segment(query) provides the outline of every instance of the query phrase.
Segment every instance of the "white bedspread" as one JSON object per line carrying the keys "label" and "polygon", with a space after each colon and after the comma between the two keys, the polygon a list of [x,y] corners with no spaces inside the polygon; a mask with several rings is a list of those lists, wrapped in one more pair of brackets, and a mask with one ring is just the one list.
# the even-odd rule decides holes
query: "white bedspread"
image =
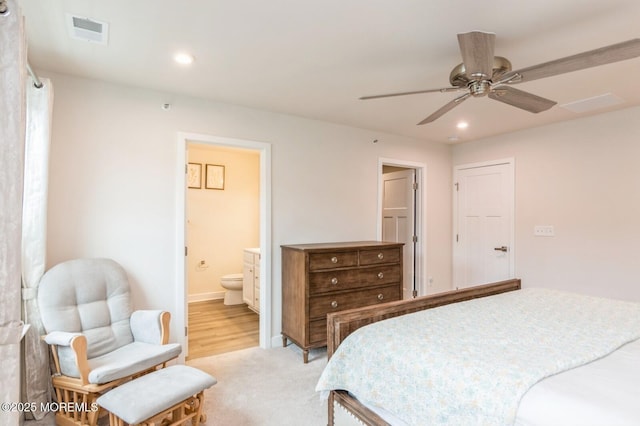
{"label": "white bedspread", "polygon": [[514,423],[519,402],[527,390],[541,379],[603,357],[626,343],[640,338],[640,304],[596,298],[544,289],[525,289],[427,310],[379,322],[357,330],[342,343],[326,367],[316,387],[317,392],[338,389],[349,390],[365,403],[384,408],[408,424],[497,425]]}
{"label": "white bedspread", "polygon": [[587,364],[544,379],[533,386],[522,398],[518,410],[515,426],[544,426],[551,425],[574,426],[600,426],[604,425],[627,426],[640,426],[640,339],[625,345],[607,356]]}

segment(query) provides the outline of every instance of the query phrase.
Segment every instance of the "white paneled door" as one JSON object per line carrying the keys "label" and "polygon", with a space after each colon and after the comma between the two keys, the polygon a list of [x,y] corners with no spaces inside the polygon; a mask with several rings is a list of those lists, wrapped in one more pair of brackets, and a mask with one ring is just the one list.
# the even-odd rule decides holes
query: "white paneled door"
{"label": "white paneled door", "polygon": [[382,241],[404,243],[403,254],[403,299],[409,299],[413,297],[413,284],[415,273],[414,267],[415,247],[414,243],[415,227],[415,206],[416,200],[415,173],[414,168],[383,174]]}
{"label": "white paneled door", "polygon": [[455,167],[454,175],[454,288],[462,288],[512,278],[514,271],[513,223],[514,203],[514,174],[513,159],[483,164],[479,164]]}

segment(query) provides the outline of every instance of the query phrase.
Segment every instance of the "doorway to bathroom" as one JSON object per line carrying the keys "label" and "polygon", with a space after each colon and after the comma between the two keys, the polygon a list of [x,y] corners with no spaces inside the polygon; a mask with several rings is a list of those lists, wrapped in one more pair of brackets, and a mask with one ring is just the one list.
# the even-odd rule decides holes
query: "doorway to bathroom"
{"label": "doorway to bathroom", "polygon": [[183,345],[188,360],[260,345],[267,346],[270,311],[269,295],[268,246],[269,231],[267,227],[268,175],[265,165],[269,152],[268,145],[256,142],[200,135],[183,135],[185,158],[184,211],[177,214],[183,219],[185,250],[183,259],[185,336]]}

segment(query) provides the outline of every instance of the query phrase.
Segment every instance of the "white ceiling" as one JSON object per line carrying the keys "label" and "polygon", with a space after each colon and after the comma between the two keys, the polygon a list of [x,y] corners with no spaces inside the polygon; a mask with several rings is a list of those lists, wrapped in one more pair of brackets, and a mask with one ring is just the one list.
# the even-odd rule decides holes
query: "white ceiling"
{"label": "white ceiling", "polygon": [[[578,114],[556,107],[536,115],[484,97],[470,99],[432,124],[415,125],[459,93],[435,93],[362,101],[357,97],[374,94],[446,87],[450,70],[461,61],[456,34],[473,30],[496,32],[496,55],[507,57],[516,69],[640,37],[640,0],[486,0],[481,2],[470,0],[176,0],[20,0],[26,22],[30,64],[37,70],[52,71],[208,99],[446,143],[451,135],[464,141],[640,104],[640,58],[520,84],[516,87],[556,101],[559,105],[608,93],[624,99],[622,104],[593,112]],[[69,37],[65,17],[69,13],[109,23],[109,43],[105,46],[76,40]],[[174,63],[172,57],[177,50],[188,50],[197,58],[189,69]],[[456,130],[455,123],[462,118],[470,123],[467,130]]]}

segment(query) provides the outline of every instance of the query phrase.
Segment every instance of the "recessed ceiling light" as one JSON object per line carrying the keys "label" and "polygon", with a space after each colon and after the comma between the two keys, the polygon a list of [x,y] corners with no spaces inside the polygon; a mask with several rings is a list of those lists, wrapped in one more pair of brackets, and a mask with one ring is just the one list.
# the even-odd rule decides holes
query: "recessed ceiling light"
{"label": "recessed ceiling light", "polygon": [[456,126],[459,129],[466,129],[468,127],[468,123],[464,121],[460,121],[462,122],[458,122]]}
{"label": "recessed ceiling light", "polygon": [[182,65],[189,65],[193,63],[194,61],[194,56],[190,54],[186,53],[179,53],[174,56],[174,60],[178,63]]}

